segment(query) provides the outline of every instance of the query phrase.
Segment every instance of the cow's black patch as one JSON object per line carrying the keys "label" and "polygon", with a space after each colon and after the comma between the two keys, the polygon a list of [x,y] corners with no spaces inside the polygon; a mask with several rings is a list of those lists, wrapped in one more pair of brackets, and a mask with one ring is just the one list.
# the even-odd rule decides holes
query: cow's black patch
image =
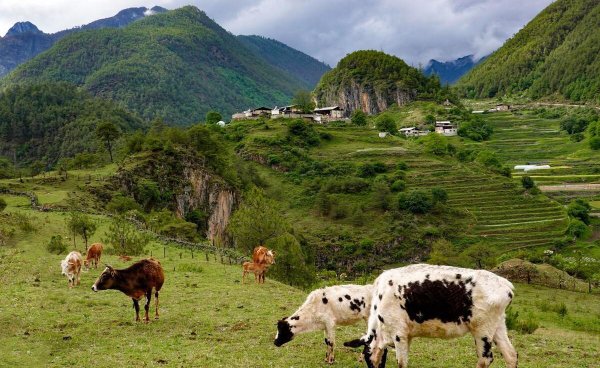
{"label": "cow's black patch", "polygon": [[456,279],[461,279],[462,275],[458,273],[456,275]]}
{"label": "cow's black patch", "polygon": [[395,340],[398,342],[400,342],[400,337],[397,335],[396,334]]}
{"label": "cow's black patch", "polygon": [[377,310],[377,306],[375,303],[374,308],[374,310]]}
{"label": "cow's black patch", "polygon": [[339,302],[343,302],[343,301],[342,297],[339,297],[338,300]]}
{"label": "cow's black patch", "polygon": [[393,281],[391,280],[388,281],[389,286],[393,286]]}
{"label": "cow's black patch", "polygon": [[488,337],[483,337],[482,339],[483,345],[483,349],[482,356],[486,358],[493,359],[493,354],[491,350],[492,348],[492,344]]}
{"label": "cow's black patch", "polygon": [[325,297],[323,297],[322,300],[323,304],[327,304],[328,303],[328,299]]}
{"label": "cow's black patch", "polygon": [[288,342],[291,341],[294,335],[292,331],[291,332],[291,327],[289,323],[285,320],[280,320],[277,325],[278,331],[276,338],[274,341],[274,345],[278,346],[279,347]]}
{"label": "cow's black patch", "polygon": [[328,346],[333,346],[333,342],[332,342],[326,338],[325,339],[325,344]]}
{"label": "cow's black patch", "polygon": [[430,278],[430,274],[426,274],[425,278],[428,279]]}
{"label": "cow's black patch", "polygon": [[382,296],[384,295],[380,294],[379,295],[379,300],[382,300]]}
{"label": "cow's black patch", "polygon": [[344,296],[347,300],[350,300],[351,298],[351,296],[347,294]]}
{"label": "cow's black patch", "polygon": [[428,320],[438,319],[445,323],[455,322],[454,323],[468,322],[472,315],[472,310],[473,302],[472,297],[466,287],[466,283],[462,281],[456,282],[449,282],[445,280],[424,280],[422,283],[418,281],[409,284],[404,294],[405,301],[404,307],[410,319],[418,323],[422,323]]}
{"label": "cow's black patch", "polygon": [[298,320],[301,318],[298,316],[293,316],[289,319],[294,320]]}
{"label": "cow's black patch", "polygon": [[513,298],[513,294],[510,292],[508,292],[508,295],[511,300]]}
{"label": "cow's black patch", "polygon": [[378,318],[381,323],[385,323],[384,320],[384,318],[380,315],[378,315]]}

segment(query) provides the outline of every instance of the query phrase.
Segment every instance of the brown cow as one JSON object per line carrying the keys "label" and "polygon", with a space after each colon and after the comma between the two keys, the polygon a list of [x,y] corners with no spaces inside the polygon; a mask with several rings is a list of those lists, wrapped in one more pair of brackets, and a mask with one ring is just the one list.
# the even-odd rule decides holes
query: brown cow
{"label": "brown cow", "polygon": [[256,283],[264,283],[264,274],[266,273],[266,269],[271,265],[263,264],[259,264],[251,262],[243,262],[243,268],[242,283],[245,283],[245,280],[247,273],[252,272],[254,273]]}
{"label": "brown cow", "polygon": [[80,276],[82,264],[82,257],[80,253],[76,251],[71,251],[67,256],[61,263],[62,274],[66,276],[68,280],[68,284],[69,288],[80,284]]}
{"label": "brown cow", "polygon": [[264,283],[265,279],[265,275],[267,270],[271,265],[275,264],[275,251],[269,249],[263,246],[256,246],[253,251],[253,263],[259,265],[266,265],[266,266],[261,274],[259,274],[259,283]]}
{"label": "brown cow", "polygon": [[86,259],[84,262],[85,268],[88,269],[90,268],[90,263],[93,264],[95,269],[97,269],[101,256],[103,249],[103,244],[99,243],[93,243],[88,250],[87,254]]}
{"label": "brown cow", "polygon": [[96,292],[102,290],[112,289],[120,291],[132,298],[134,307],[136,314],[136,321],[140,321],[139,314],[139,301],[144,295],[146,298],[144,322],[149,322],[149,308],[153,287],[155,291],[155,319],[159,319],[159,292],[164,282],[164,273],[161,265],[159,261],[153,258],[149,258],[138,261],[128,268],[121,270],[117,270],[108,265],[91,288]]}

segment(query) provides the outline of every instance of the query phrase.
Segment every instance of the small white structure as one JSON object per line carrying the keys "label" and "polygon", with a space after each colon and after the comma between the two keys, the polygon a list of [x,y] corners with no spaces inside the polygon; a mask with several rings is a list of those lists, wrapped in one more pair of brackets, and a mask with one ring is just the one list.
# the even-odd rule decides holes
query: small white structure
{"label": "small white structure", "polygon": [[496,106],[496,111],[510,111],[511,107],[510,105],[506,104],[499,104],[497,105]]}
{"label": "small white structure", "polygon": [[486,111],[482,110],[476,110],[472,111],[472,114],[482,114]]}
{"label": "small white structure", "polygon": [[216,124],[221,127],[225,127],[226,123],[227,122],[225,122],[221,120],[222,121],[217,122]]}
{"label": "small white structure", "polygon": [[514,170],[522,170],[526,172],[530,171],[531,170],[536,170],[551,169],[550,165],[537,165],[534,164],[530,165],[518,165],[514,166]]}
{"label": "small white structure", "polygon": [[385,138],[388,134],[388,132],[379,132],[378,134],[380,138]]}
{"label": "small white structure", "polygon": [[430,133],[428,130],[420,130],[415,127],[408,127],[399,129],[400,133],[407,137],[413,137],[424,136]]}
{"label": "small white structure", "polygon": [[445,136],[456,136],[457,134],[457,127],[454,125],[449,121],[439,121],[435,123],[435,132],[439,134],[441,134]]}
{"label": "small white structure", "polygon": [[295,114],[300,112],[296,107],[296,105],[290,105],[288,106],[278,107],[276,106],[273,110],[272,108],[271,114],[272,118],[283,117],[287,115]]}

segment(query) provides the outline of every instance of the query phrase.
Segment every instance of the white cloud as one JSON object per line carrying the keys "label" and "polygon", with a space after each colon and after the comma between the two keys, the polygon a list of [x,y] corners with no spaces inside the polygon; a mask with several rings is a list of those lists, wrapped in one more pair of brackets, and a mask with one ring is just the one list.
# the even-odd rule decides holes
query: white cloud
{"label": "white cloud", "polygon": [[277,39],[291,46],[333,65],[347,53],[360,49],[377,49],[399,56],[411,64],[426,63],[429,59],[450,60],[469,54],[484,56],[499,47],[553,0],[430,0],[419,2],[412,0],[175,0],[154,0],[148,5],[135,0],[107,1],[103,0],[1,0],[0,5],[0,33],[4,34],[16,21],[30,20],[45,32],[52,32],[87,23],[97,19],[112,16],[122,9],[135,6],[151,7],[155,5],[172,8],[189,4],[198,6],[225,28],[235,34],[257,34]]}

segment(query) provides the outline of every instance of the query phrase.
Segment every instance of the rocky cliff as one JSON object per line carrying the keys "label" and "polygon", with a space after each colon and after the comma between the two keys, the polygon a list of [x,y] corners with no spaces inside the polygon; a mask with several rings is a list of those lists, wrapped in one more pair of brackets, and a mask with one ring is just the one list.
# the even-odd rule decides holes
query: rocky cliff
{"label": "rocky cliff", "polygon": [[232,241],[226,231],[227,226],[240,198],[238,190],[216,174],[207,169],[198,158],[193,155],[181,152],[176,153],[154,152],[141,157],[134,157],[119,169],[113,180],[114,190],[118,190],[132,196],[140,203],[144,201],[141,197],[140,188],[147,183],[155,183],[160,191],[166,207],[172,210],[180,218],[184,219],[190,212],[198,210],[205,215],[203,227],[206,231],[205,235],[207,239],[212,240],[219,244],[230,245]]}
{"label": "rocky cliff", "polygon": [[421,97],[434,95],[440,88],[439,82],[433,80],[425,76],[417,69],[409,66],[399,58],[377,51],[358,51],[348,55],[340,61],[336,67],[324,75],[315,89],[314,94],[318,107],[339,106],[349,113],[355,110],[360,109],[369,114],[376,114],[387,109],[390,105],[395,104],[401,106]]}

